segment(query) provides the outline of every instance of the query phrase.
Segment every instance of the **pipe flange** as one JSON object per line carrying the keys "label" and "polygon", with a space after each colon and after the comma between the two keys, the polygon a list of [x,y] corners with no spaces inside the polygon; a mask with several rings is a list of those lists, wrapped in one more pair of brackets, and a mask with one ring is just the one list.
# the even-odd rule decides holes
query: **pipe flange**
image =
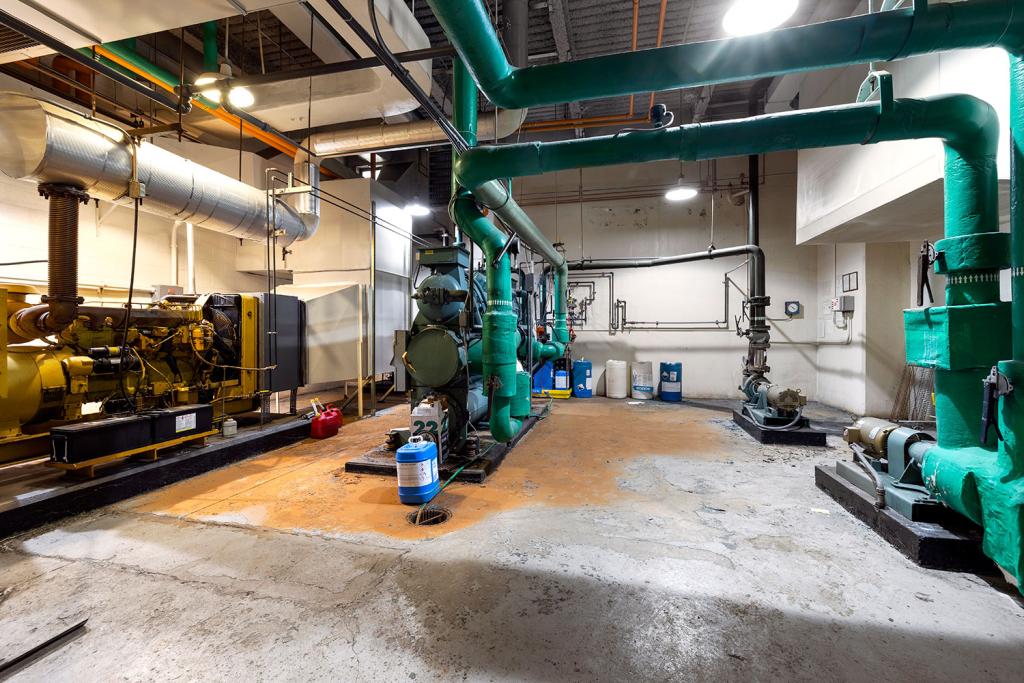
{"label": "pipe flange", "polygon": [[38,187],[39,194],[46,199],[50,199],[52,197],[73,198],[84,204],[88,202],[90,198],[89,194],[79,187],[71,185],[56,183],[40,183]]}
{"label": "pipe flange", "polygon": [[72,295],[59,296],[41,295],[41,303],[57,302],[62,303],[83,304],[85,300],[82,296]]}

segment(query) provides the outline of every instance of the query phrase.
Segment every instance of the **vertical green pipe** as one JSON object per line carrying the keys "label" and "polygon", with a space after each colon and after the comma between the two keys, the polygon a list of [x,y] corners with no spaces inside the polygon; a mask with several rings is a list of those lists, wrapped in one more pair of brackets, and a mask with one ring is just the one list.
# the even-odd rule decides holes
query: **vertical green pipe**
{"label": "vertical green pipe", "polygon": [[[484,251],[485,258],[487,287],[487,307],[483,322],[482,359],[485,388],[490,397],[490,428],[492,436],[497,442],[511,441],[521,429],[522,422],[512,416],[512,408],[517,392],[517,317],[513,309],[511,283],[511,263],[509,254],[505,253],[495,262],[497,255],[502,253],[508,238],[485,218],[469,195],[460,191],[453,172],[452,184],[453,190],[452,218],[458,228]],[[471,147],[477,143],[477,87],[460,59],[455,58],[453,68],[453,124]],[[457,152],[453,147],[453,170]]]}
{"label": "vertical green pipe", "polygon": [[1011,163],[1010,217],[1011,241],[1012,322],[1013,338],[1013,360],[1024,361],[1024,178],[1019,174],[1024,173],[1024,56],[1010,53],[1010,80],[1011,86],[1010,109]]}
{"label": "vertical green pipe", "polygon": [[480,246],[485,254],[487,286],[487,309],[484,316],[482,350],[484,383],[491,398],[489,423],[492,436],[496,441],[507,442],[514,438],[522,427],[521,421],[512,418],[512,404],[517,392],[517,320],[512,301],[510,256],[506,253],[495,263],[494,258],[501,253],[508,238],[483,216],[471,195],[463,190],[452,202],[452,218],[472,241]]}
{"label": "vertical green pipe", "polygon": [[202,24],[203,48],[203,57],[204,71],[211,72],[217,72],[219,69],[218,60],[219,62],[218,40],[217,42],[218,32],[217,21],[208,21]]}

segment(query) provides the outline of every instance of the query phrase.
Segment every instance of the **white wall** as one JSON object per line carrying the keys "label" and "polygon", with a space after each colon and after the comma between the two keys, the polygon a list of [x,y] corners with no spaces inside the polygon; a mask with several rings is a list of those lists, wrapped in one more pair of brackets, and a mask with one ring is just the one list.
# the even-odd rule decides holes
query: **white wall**
{"label": "white wall", "polygon": [[[668,162],[583,170],[583,191],[625,191],[646,196],[581,203],[566,199],[558,204],[530,205],[538,193],[575,192],[581,182],[578,170],[518,180],[514,194],[526,201],[528,213],[550,239],[564,243],[567,259],[660,256],[705,250],[711,241],[711,194],[704,194],[688,203],[670,203],[663,199],[664,186],[676,183],[681,169],[677,163]],[[768,315],[782,320],[785,300],[800,300],[806,307],[803,317],[773,324],[773,339],[800,343],[774,345],[769,354],[772,377],[799,387],[812,398],[817,391],[815,337],[818,315],[814,306],[817,266],[814,247],[794,247],[795,155],[770,155],[766,162],[767,183],[762,186],[761,237],[768,261],[767,286],[773,302]],[[599,391],[603,391],[603,363],[609,359],[653,361],[682,361],[685,395],[693,397],[737,397],[746,340],[736,336],[731,316],[740,314],[742,297],[734,288],[730,295],[730,329],[718,331],[637,331],[609,335],[607,331],[608,291],[600,283],[589,329],[579,330],[574,354],[594,361]],[[633,320],[715,320],[723,318],[723,273],[740,265],[744,260],[736,258],[644,269],[618,270],[615,274],[615,297],[628,301],[628,317]],[[746,206],[732,206],[719,192],[715,213],[714,245],[719,248],[746,244]],[[739,174],[746,171],[746,158],[721,161],[718,165],[719,184],[739,184]],[[746,289],[746,267],[733,271],[732,278]],[[687,181],[698,182],[697,165],[687,164]],[[571,279],[585,279],[586,273],[573,273]]]}

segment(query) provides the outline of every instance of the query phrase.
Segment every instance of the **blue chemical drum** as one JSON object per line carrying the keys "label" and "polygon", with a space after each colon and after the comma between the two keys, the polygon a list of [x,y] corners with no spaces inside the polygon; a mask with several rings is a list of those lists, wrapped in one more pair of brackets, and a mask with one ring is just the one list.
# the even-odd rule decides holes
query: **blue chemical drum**
{"label": "blue chemical drum", "polygon": [[592,362],[585,360],[578,360],[573,363],[572,377],[573,375],[573,392],[576,397],[581,398],[592,398],[593,391]]}
{"label": "blue chemical drum", "polygon": [[554,388],[554,369],[552,361],[547,361],[534,375],[532,389],[534,395],[541,396]]}
{"label": "blue chemical drum", "polygon": [[666,363],[664,362],[660,364],[660,396],[661,400],[671,402],[678,402],[682,400],[681,382],[682,378],[682,363]]}
{"label": "blue chemical drum", "polygon": [[400,501],[404,504],[417,505],[428,502],[438,493],[440,486],[438,468],[437,447],[434,442],[419,436],[412,436],[407,444],[398,449],[396,456],[398,487]]}

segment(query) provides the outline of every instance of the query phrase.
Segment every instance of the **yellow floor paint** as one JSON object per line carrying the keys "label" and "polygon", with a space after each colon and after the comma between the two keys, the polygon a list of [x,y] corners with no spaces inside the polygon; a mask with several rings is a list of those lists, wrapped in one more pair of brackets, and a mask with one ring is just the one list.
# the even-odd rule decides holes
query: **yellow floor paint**
{"label": "yellow floor paint", "polygon": [[631,497],[618,485],[625,463],[639,457],[670,455],[692,458],[720,457],[723,432],[709,422],[709,411],[683,406],[657,408],[597,399],[555,403],[550,415],[538,424],[484,485],[454,483],[434,501],[452,511],[452,520],[436,527],[412,527],[405,517],[416,508],[399,503],[395,478],[344,473],[345,461],[380,446],[388,429],[408,424],[408,409],[403,406],[344,427],[337,437],[321,441],[308,440],[171,486],[129,501],[130,510],[198,520],[321,533],[376,533],[405,540],[436,537],[470,526],[500,511],[526,506],[578,507]]}

